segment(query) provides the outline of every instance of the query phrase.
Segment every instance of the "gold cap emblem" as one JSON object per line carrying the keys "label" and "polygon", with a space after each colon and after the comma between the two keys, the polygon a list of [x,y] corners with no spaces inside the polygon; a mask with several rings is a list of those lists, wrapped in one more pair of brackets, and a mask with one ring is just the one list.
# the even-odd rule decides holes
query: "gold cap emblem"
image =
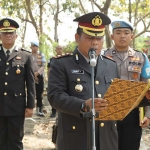
{"label": "gold cap emblem", "polygon": [[9,27],[10,26],[10,22],[7,20],[6,19],[3,23],[4,28],[5,27]]}
{"label": "gold cap emblem", "polygon": [[75,90],[78,92],[82,92],[83,90],[83,86],[81,84],[77,84],[75,87]]}
{"label": "gold cap emblem", "polygon": [[100,26],[102,24],[102,20],[98,14],[97,16],[94,16],[96,17],[92,19],[92,25],[95,26]]}

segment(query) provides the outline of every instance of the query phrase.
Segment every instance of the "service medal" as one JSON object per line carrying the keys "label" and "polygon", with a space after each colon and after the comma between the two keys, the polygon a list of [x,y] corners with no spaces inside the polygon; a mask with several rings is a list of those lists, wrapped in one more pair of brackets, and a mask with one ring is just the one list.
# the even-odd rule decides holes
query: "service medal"
{"label": "service medal", "polygon": [[81,84],[77,84],[75,87],[75,90],[78,92],[82,92],[83,90],[83,86]]}
{"label": "service medal", "polygon": [[19,70],[18,68],[16,71],[16,74],[20,74],[21,72],[20,68]]}

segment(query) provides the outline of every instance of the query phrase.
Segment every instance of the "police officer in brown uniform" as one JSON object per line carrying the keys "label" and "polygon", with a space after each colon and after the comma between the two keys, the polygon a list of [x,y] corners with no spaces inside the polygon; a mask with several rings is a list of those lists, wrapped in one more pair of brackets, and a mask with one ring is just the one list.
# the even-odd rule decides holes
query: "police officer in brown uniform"
{"label": "police officer in brown uniform", "polygon": [[0,45],[0,150],[23,150],[23,145],[22,141],[24,134],[24,121],[25,117],[31,117],[33,113],[35,95],[34,90],[35,92],[35,86],[33,68],[33,61],[31,53],[23,49],[18,48],[15,43],[17,37],[16,30],[19,26],[17,22],[7,18],[3,18],[5,19],[0,20],[0,40],[2,41],[2,45]]}
{"label": "police officer in brown uniform", "polygon": [[[56,57],[57,57],[61,56],[63,52],[63,47],[61,45],[57,45],[55,50],[56,52]],[[52,61],[55,57],[51,57],[53,58],[50,58],[47,65],[48,71],[48,76],[50,71],[50,66],[52,62]],[[50,117],[52,118],[56,117],[56,109],[52,108],[51,114]]]}
{"label": "police officer in brown uniform", "polygon": [[[107,104],[106,100],[102,98],[110,85],[112,81],[112,79],[118,77],[117,66],[115,62],[108,58],[100,56],[100,51],[102,49],[105,31],[105,26],[111,23],[110,19],[105,15],[99,12],[92,12],[75,19],[74,21],[78,22],[77,32],[75,35],[75,39],[78,45],[75,49],[72,55],[68,55],[56,58],[52,61],[51,66],[48,85],[48,99],[53,108],[55,108],[58,112],[58,133],[56,143],[58,150],[87,150],[87,130],[90,130],[92,128],[87,128],[86,119],[82,117],[82,113],[87,110],[86,108],[88,104],[92,109],[92,104],[91,99],[92,95],[91,82],[91,67],[89,64],[89,58],[88,53],[91,48],[96,49],[96,56],[97,64],[95,68],[94,87],[95,94],[94,98],[95,110],[98,112],[106,108]],[[118,144],[118,138],[116,123],[115,121],[96,121],[95,125],[96,133],[96,150],[117,150]]]}
{"label": "police officer in brown uniform", "polygon": [[46,61],[45,57],[43,53],[39,51],[39,43],[35,41],[32,41],[31,43],[32,55],[34,64],[33,67],[35,78],[36,95],[37,105],[36,103],[37,109],[37,115],[43,117],[45,116],[43,112],[43,106],[42,101],[43,97],[44,85],[44,72]]}
{"label": "police officer in brown uniform", "polygon": [[[150,68],[147,68],[147,70],[148,77],[143,76],[144,66],[146,63],[146,58],[143,54],[142,52],[134,50],[134,49],[129,46],[130,43],[133,38],[133,33],[132,35],[133,27],[131,23],[123,20],[118,20],[111,23],[113,31],[111,37],[115,44],[114,47],[111,48],[105,51],[104,50],[104,55],[110,57],[117,62],[118,68],[119,76],[121,79],[138,81],[145,81],[149,78],[150,72]],[[141,123],[141,126],[139,126],[140,121],[139,118],[139,109],[137,108],[132,111],[131,112],[123,121],[118,121],[117,128],[118,126],[119,146],[119,150],[138,150],[140,145],[140,141],[142,132],[142,128],[140,127],[145,127],[149,125],[150,111],[149,107],[148,105],[145,109],[145,116]]]}

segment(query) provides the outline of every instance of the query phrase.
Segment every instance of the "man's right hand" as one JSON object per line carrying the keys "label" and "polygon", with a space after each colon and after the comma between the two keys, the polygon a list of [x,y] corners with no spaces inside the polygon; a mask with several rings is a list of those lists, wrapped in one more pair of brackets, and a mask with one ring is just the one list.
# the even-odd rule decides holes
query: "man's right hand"
{"label": "man's right hand", "polygon": [[[94,98],[94,102],[95,110],[96,112],[100,112],[105,109],[106,109],[108,105],[107,100],[100,98]],[[92,108],[92,99],[91,98],[85,101],[86,106],[85,111],[87,111],[87,106],[91,107],[90,108],[90,112]]]}

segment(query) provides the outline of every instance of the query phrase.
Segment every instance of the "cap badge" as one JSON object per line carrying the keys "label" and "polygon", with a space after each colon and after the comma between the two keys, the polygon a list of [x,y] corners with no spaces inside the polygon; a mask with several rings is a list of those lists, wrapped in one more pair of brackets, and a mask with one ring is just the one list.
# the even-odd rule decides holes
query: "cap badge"
{"label": "cap badge", "polygon": [[100,26],[102,24],[102,20],[98,14],[97,16],[94,16],[96,17],[92,19],[92,25],[95,26]]}
{"label": "cap badge", "polygon": [[116,22],[114,23],[115,27],[120,27],[121,26],[120,22]]}
{"label": "cap badge", "polygon": [[10,26],[10,22],[7,20],[6,19],[3,23],[4,28],[5,27],[9,27]]}

